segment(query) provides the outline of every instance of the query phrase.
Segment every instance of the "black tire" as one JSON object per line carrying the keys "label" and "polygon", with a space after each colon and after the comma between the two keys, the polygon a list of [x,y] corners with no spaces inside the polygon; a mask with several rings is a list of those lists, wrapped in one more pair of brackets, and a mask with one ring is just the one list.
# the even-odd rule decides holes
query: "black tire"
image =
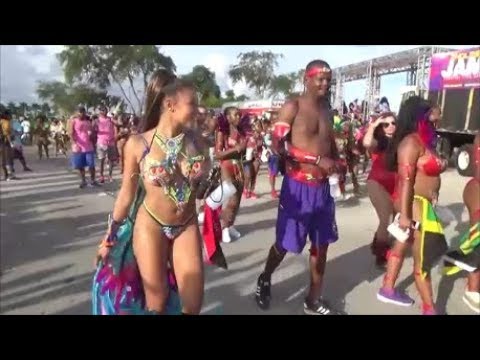
{"label": "black tire", "polygon": [[473,176],[473,145],[469,144],[461,146],[456,156],[455,162],[458,173],[462,176],[468,177]]}
{"label": "black tire", "polygon": [[438,139],[436,146],[436,150],[438,154],[442,156],[444,158],[450,160],[450,159],[452,155],[452,148],[450,140],[448,138],[439,136]]}

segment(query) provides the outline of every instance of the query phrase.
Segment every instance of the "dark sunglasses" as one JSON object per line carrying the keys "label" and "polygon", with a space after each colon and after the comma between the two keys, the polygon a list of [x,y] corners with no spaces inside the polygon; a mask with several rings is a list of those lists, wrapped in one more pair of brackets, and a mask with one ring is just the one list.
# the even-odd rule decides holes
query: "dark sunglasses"
{"label": "dark sunglasses", "polygon": [[396,126],[396,122],[394,121],[385,123],[382,124],[384,128],[388,128],[391,124],[391,126]]}

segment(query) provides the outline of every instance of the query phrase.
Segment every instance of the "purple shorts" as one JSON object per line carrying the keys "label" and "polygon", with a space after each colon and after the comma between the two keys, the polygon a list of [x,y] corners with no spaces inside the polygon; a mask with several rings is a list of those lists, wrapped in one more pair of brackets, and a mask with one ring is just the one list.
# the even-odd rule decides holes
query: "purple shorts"
{"label": "purple shorts", "polygon": [[276,228],[276,244],[278,247],[293,253],[301,253],[306,244],[307,234],[313,246],[317,247],[335,242],[338,238],[338,234],[335,216],[335,203],[330,193],[329,181],[325,181],[319,184],[306,184],[295,180],[286,175],[285,176],[282,183]]}
{"label": "purple shorts", "polygon": [[275,177],[278,175],[279,171],[279,158],[277,155],[273,154],[272,153],[268,159],[268,161],[269,175]]}

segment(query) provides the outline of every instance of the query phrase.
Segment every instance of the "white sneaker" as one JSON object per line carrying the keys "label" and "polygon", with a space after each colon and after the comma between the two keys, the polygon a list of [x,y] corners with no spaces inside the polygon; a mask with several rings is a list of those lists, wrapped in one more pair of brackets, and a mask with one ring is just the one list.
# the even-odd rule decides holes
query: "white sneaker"
{"label": "white sneaker", "polygon": [[468,307],[473,311],[476,313],[480,314],[480,292],[475,292],[465,291],[463,298],[463,300]]}
{"label": "white sneaker", "polygon": [[226,243],[230,243],[232,240],[230,235],[229,228],[224,228],[222,231],[222,242]]}
{"label": "white sneaker", "polygon": [[204,212],[200,212],[198,215],[198,222],[199,224],[203,224],[204,222],[205,215]]}
{"label": "white sneaker", "polygon": [[236,239],[240,238],[241,236],[241,235],[232,225],[229,229],[230,236]]}

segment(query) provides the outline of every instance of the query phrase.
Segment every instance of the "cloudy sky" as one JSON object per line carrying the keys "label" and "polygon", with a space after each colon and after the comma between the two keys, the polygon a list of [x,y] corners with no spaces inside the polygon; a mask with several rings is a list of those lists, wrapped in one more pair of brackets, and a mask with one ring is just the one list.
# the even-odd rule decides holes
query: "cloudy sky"
{"label": "cloudy sky", "polygon": [[[228,67],[235,62],[238,53],[254,50],[269,50],[276,53],[281,53],[285,56],[280,62],[277,73],[285,73],[295,71],[304,67],[310,60],[320,58],[326,60],[333,67],[346,65],[376,57],[416,47],[418,45],[410,46],[322,46],[318,45],[306,46],[289,46],[229,45],[179,46],[170,45],[161,47],[162,52],[172,57],[180,74],[189,72],[194,65],[202,64],[214,71],[222,91],[233,89],[237,95],[249,92],[243,84],[237,84],[233,86],[227,75]],[[62,49],[62,45],[42,45],[36,46],[16,45],[1,45],[0,50],[0,102],[5,103],[10,101],[19,102],[23,101],[30,102],[38,101],[35,91],[36,85],[39,80],[63,80],[62,70],[55,56]],[[405,85],[406,74],[402,73],[382,78],[382,94],[388,97],[394,109],[400,98],[398,94],[400,86]],[[365,91],[365,81],[359,81],[346,84],[345,91],[345,100],[350,101],[356,98],[363,98]],[[452,48],[468,48],[472,45],[467,46],[443,45]]]}

